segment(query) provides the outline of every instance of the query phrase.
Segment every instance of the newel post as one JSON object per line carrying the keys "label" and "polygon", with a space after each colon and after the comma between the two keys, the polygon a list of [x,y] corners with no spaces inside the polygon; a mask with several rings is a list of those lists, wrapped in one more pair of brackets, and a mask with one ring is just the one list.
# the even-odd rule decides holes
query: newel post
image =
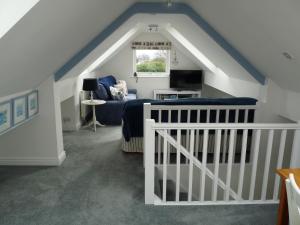
{"label": "newel post", "polygon": [[155,121],[150,119],[146,119],[145,123],[145,127],[144,132],[145,130],[144,137],[144,147],[145,177],[145,204],[154,204],[154,180],[155,160],[155,131],[153,128],[154,123],[155,125]]}
{"label": "newel post", "polygon": [[290,167],[293,168],[299,168],[300,166],[300,121],[298,121],[299,129],[295,130],[294,136],[294,140],[293,142],[291,158]]}
{"label": "newel post", "polygon": [[[151,119],[151,104],[149,103],[144,103],[143,112],[143,148],[145,151],[145,138],[146,136],[145,137],[146,121],[147,119]],[[145,169],[145,153],[143,156],[143,165]]]}

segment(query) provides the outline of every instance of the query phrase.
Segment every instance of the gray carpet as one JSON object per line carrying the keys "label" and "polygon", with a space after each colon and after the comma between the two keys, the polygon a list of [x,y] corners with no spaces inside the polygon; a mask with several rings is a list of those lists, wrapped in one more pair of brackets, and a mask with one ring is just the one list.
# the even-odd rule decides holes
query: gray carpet
{"label": "gray carpet", "polygon": [[116,225],[121,224],[138,225],[148,224],[174,225],[196,224],[203,225],[275,225],[277,206],[272,205],[246,206],[188,206],[176,207],[146,206],[143,201],[144,197],[144,180],[142,162],[142,156],[138,154],[124,154],[120,150],[121,131],[119,127],[107,127],[98,129],[97,133],[86,130],[64,134],[65,149],[68,157],[61,167],[0,167],[0,224],[41,225],[56,225],[61,224],[82,225],[91,224]]}

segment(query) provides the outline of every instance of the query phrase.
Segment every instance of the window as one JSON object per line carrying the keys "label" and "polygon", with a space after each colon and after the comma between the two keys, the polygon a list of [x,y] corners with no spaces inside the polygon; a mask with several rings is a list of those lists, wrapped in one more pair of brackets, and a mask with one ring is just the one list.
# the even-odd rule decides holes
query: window
{"label": "window", "polygon": [[138,76],[149,77],[153,77],[168,76],[169,74],[170,68],[169,63],[170,59],[170,55],[169,50],[146,49],[138,49],[133,51],[134,53],[134,72],[136,72]]}

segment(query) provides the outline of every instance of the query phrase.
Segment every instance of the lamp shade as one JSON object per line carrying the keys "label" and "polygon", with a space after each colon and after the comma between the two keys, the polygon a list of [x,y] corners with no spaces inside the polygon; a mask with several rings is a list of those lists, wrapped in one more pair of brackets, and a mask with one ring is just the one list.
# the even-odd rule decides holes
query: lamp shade
{"label": "lamp shade", "polygon": [[94,91],[98,89],[98,83],[96,78],[87,78],[89,79],[84,79],[83,84],[83,88],[81,88],[85,91]]}

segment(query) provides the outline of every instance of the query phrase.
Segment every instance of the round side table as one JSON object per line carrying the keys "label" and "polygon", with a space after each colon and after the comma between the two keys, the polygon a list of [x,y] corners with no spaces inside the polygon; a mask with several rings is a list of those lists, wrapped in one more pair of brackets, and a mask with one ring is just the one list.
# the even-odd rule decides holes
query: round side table
{"label": "round side table", "polygon": [[89,126],[93,126],[94,128],[95,133],[96,132],[96,128],[97,124],[99,126],[104,126],[104,125],[97,121],[96,116],[95,110],[95,106],[100,105],[102,105],[106,103],[106,101],[102,100],[83,100],[81,103],[85,105],[87,105],[92,106],[93,114],[93,120],[87,125]]}

